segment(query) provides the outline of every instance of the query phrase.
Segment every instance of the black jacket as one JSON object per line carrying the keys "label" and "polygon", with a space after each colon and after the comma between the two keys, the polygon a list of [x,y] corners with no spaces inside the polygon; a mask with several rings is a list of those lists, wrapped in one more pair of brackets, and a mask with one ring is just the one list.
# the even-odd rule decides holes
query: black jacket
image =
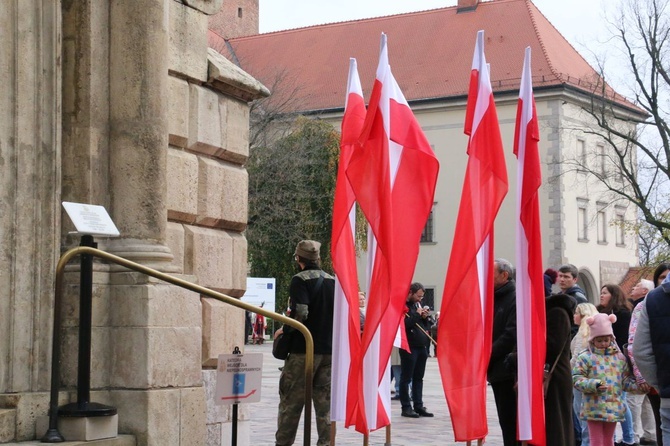
{"label": "black jacket", "polygon": [[432,317],[422,318],[418,312],[415,304],[406,303],[408,312],[406,313],[405,322],[406,337],[410,348],[415,347],[428,347],[430,343],[430,339],[428,337],[419,327],[430,333],[430,329],[434,322]]}
{"label": "black jacket", "polygon": [[505,366],[504,362],[507,355],[515,350],[516,346],[516,297],[515,282],[511,280],[494,291],[494,310],[492,334],[492,345],[491,356],[487,373],[487,380],[492,383],[508,380],[515,380],[515,375],[514,371]]}
{"label": "black jacket", "polygon": [[[334,289],[335,283],[333,277],[319,269],[306,269],[293,276],[290,286],[290,317],[300,319],[299,314],[303,313],[306,305],[308,314],[306,320],[302,320],[312,335],[314,343],[314,354],[323,354],[330,355],[332,351],[332,342],[334,299]],[[297,332],[292,333],[290,353],[305,353],[305,340],[301,333]],[[320,289],[316,291],[316,287],[320,274],[324,277]],[[287,326],[284,330],[288,333],[293,332],[292,328]]]}
{"label": "black jacket", "polygon": [[[613,312],[613,313],[617,318],[616,322],[612,324],[612,328],[615,338],[617,344],[619,348],[623,353],[624,349],[624,345],[628,343],[629,328],[631,319],[631,311],[624,308]],[[598,306],[598,310],[603,313],[602,307]]]}

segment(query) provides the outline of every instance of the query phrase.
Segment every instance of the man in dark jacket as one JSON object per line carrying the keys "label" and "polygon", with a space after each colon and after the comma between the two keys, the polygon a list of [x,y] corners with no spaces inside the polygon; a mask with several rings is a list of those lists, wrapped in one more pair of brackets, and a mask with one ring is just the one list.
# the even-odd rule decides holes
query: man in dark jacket
{"label": "man in dark jacket", "polygon": [[561,290],[561,293],[568,295],[575,299],[576,304],[585,303],[589,302],[583,289],[577,284],[579,271],[578,271],[577,267],[571,264],[564,264],[559,267],[557,282]]}
{"label": "man in dark jacket", "polygon": [[[430,316],[428,307],[421,307],[421,301],[425,292],[423,285],[417,282],[412,284],[406,301],[407,309],[405,320],[405,330],[408,343],[411,351],[399,350],[401,362],[400,395],[402,409],[401,416],[414,418],[425,417],[433,417],[433,414],[428,412],[424,406],[422,397],[423,381],[430,342],[427,333],[434,322]],[[411,399],[409,392],[409,385],[411,381],[412,390]]]}
{"label": "man in dark jacket", "polygon": [[647,383],[658,390],[661,399],[660,410],[662,441],[664,445],[670,445],[670,274],[660,285],[649,293],[642,304],[642,309],[639,315],[637,328],[634,336],[633,355],[640,372]]}
{"label": "man in dark jacket", "polygon": [[[303,323],[310,330],[314,343],[313,385],[312,396],[316,417],[318,436],[317,446],[330,446],[330,404],[332,340],[335,282],[333,277],[320,269],[320,243],[312,240],[304,240],[298,243],[294,256],[301,271],[291,279],[289,292],[290,298],[290,316]],[[293,446],[304,404],[305,372],[305,341],[303,336],[287,325],[283,329],[287,334],[291,333],[291,347],[280,377],[279,386],[280,399],[277,423],[276,446]]]}
{"label": "man in dark jacket", "polygon": [[[585,292],[577,283],[579,274],[578,269],[575,265],[569,264],[564,264],[559,267],[558,272],[557,282],[560,288],[560,293],[569,296],[575,303],[575,307],[579,304],[588,302]],[[578,333],[579,326],[574,323],[574,321],[571,321],[571,339]]]}
{"label": "man in dark jacket", "polygon": [[487,375],[494,394],[498,417],[502,432],[505,446],[513,446],[518,445],[516,424],[517,414],[517,397],[514,389],[515,379],[515,371],[505,364],[506,357],[516,349],[516,294],[513,265],[505,259],[496,259],[494,263],[494,313],[492,334],[493,338],[491,354]]}

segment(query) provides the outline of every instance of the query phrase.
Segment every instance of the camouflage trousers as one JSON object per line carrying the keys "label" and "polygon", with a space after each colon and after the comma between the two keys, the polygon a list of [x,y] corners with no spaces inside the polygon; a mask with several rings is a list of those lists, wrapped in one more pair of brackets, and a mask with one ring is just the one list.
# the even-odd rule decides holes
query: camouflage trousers
{"label": "camouflage trousers", "polygon": [[[279,404],[276,439],[276,446],[289,446],[294,444],[296,435],[304,405],[305,359],[305,354],[292,354],[286,360],[280,377],[279,386],[280,403]],[[314,355],[313,391],[312,398],[316,419],[318,435],[317,446],[330,446],[330,401],[331,379],[331,355]]]}

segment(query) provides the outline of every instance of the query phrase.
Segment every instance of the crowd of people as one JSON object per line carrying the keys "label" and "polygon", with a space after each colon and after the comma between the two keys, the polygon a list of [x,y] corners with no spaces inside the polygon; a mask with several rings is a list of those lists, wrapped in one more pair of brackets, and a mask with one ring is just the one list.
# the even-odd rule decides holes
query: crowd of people
{"label": "crowd of people", "polygon": [[[570,445],[655,445],[670,444],[670,292],[669,263],[662,263],[655,269],[652,280],[641,279],[631,288],[629,296],[618,284],[606,284],[601,287],[598,306],[588,302],[585,291],[577,285],[578,269],[570,264],[545,271],[546,317],[547,336],[545,370],[551,370],[545,396],[545,417],[547,445],[565,446]],[[515,386],[516,376],[516,299],[514,285],[514,267],[505,259],[497,259],[495,263],[493,340],[488,376],[495,398],[504,445],[518,445],[516,421],[517,415]],[[617,422],[621,427],[621,438],[614,440]]]}
{"label": "crowd of people", "polygon": [[[617,284],[606,284],[601,287],[598,306],[588,302],[586,293],[578,284],[578,268],[569,264],[545,271],[546,312],[545,417],[547,446],[593,445],[670,445],[670,276],[670,263],[663,263],[655,269],[652,280],[640,279],[628,294]],[[319,445],[330,445],[330,424],[329,409],[334,297],[334,278],[320,269],[319,242],[304,240],[298,244],[294,256],[300,272],[293,277],[290,286],[290,315],[306,324],[314,339],[313,400],[316,416]],[[492,388],[505,446],[521,444],[517,439],[516,352],[516,295],[514,266],[508,260],[496,259],[494,263],[494,312],[491,355],[487,375]],[[435,339],[430,334],[437,324],[432,311],[421,303],[426,291],[421,283],[412,283],[408,292],[404,327],[410,351],[399,350],[399,365],[393,360],[392,375],[396,382],[396,399],[400,400],[402,416],[411,418],[434,417],[424,405],[422,392],[426,362]],[[302,336],[295,336],[281,374],[279,386],[280,399],[276,445],[293,445],[304,403],[304,341]],[[365,294],[359,296],[361,329],[365,322]],[[615,442],[616,423],[621,424],[621,438]],[[290,327],[284,327],[277,332],[290,331]]]}

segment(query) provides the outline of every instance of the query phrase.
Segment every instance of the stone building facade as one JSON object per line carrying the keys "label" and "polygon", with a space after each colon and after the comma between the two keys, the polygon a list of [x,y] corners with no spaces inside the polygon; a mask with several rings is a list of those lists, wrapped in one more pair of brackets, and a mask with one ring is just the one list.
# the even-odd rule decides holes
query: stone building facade
{"label": "stone building facade", "polygon": [[[40,438],[35,419],[48,413],[55,267],[61,253],[79,242],[60,203],[66,201],[104,205],[121,233],[120,238],[96,239],[101,249],[238,298],[246,287],[247,172],[243,166],[248,156],[249,101],[269,94],[269,90],[207,46],[208,19],[222,9],[223,0],[135,0],[131,2],[103,2],[95,0],[10,0],[0,2],[0,70],[3,81],[0,97],[0,443]],[[134,435],[138,445],[221,445],[230,426],[229,410],[212,404],[216,357],[243,343],[244,311],[103,262],[94,263],[91,400],[119,408],[119,432]],[[61,403],[75,399],[79,284],[77,264],[68,265],[63,311]],[[242,440],[247,412],[242,411]]]}

